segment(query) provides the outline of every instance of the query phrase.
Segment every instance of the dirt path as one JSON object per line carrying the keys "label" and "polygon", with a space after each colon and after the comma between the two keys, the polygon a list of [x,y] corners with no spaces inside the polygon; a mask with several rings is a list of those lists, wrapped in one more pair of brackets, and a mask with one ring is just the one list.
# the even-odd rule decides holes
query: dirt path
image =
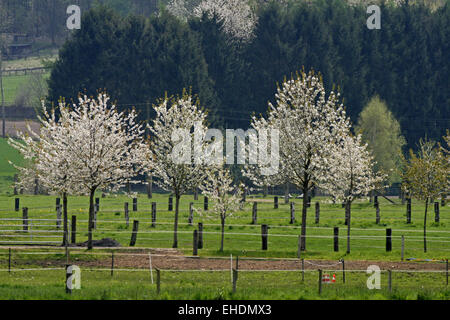
{"label": "dirt path", "polygon": [[[174,249],[152,249],[152,264],[154,268],[174,270],[213,270],[230,269],[230,258],[217,258],[189,257],[185,256],[180,252]],[[431,262],[397,262],[375,261],[345,261],[345,270],[366,270],[369,265],[378,265],[381,270],[445,270],[445,263]],[[239,269],[244,270],[301,270],[301,261],[294,259],[261,259],[239,258]],[[114,255],[114,264],[115,268],[141,268],[145,269],[149,268],[149,249],[145,250],[137,250],[125,252],[116,252]],[[71,262],[81,267],[93,267],[110,268],[111,264],[111,253],[102,252],[103,256],[98,259],[89,261],[85,261],[81,255],[71,255]],[[342,270],[342,264],[335,260],[331,261],[327,260],[305,260],[305,270],[315,270],[319,269],[328,270]],[[36,264],[47,267],[61,266],[65,265],[65,259],[57,260],[51,260],[39,259],[29,263]],[[232,265],[235,266],[235,258]]]}

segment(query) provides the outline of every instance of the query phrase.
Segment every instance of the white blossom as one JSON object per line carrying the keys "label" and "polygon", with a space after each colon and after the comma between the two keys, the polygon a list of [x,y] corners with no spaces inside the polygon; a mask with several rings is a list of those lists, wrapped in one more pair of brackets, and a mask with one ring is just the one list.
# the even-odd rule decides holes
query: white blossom
{"label": "white blossom", "polygon": [[[150,163],[153,167],[153,175],[156,179],[155,183],[165,190],[171,191],[175,196],[176,204],[174,228],[174,240],[173,247],[177,247],[178,210],[180,197],[188,191],[193,189],[200,185],[205,176],[204,161],[204,156],[205,144],[204,140],[207,129],[206,124],[206,114],[192,101],[192,97],[184,94],[182,98],[175,99],[171,100],[167,98],[158,105],[153,107],[156,112],[156,117],[149,128],[151,133],[151,149],[153,157]],[[177,148],[182,147],[185,155],[189,155],[187,159],[183,159],[177,158]],[[188,131],[188,136],[179,136],[184,131]],[[173,138],[182,139],[175,142]],[[197,146],[192,150],[192,144]]]}
{"label": "white blossom", "polygon": [[240,209],[240,203],[242,195],[243,186],[236,188],[233,185],[233,180],[229,171],[224,164],[215,166],[206,171],[207,173],[206,178],[200,188],[203,194],[211,200],[213,206],[207,211],[201,211],[201,214],[215,218],[219,216],[221,223],[221,229],[222,231],[220,251],[223,251],[224,241],[224,231],[226,218],[233,215],[237,211]]}
{"label": "white blossom", "polygon": [[191,17],[201,17],[205,14],[211,19],[214,15],[217,17],[218,21],[222,23],[224,32],[230,35],[234,39],[240,40],[245,42],[249,40],[253,37],[255,28],[257,21],[257,17],[254,11],[247,1],[239,0],[203,0],[196,6],[191,9],[188,6],[185,0],[171,0],[168,5],[167,8],[172,14],[183,19],[187,19]]}

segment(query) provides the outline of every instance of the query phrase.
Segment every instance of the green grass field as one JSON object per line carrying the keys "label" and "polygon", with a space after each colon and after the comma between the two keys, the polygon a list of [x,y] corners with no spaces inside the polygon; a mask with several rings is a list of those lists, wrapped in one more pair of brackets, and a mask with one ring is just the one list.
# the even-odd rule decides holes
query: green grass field
{"label": "green grass field", "polygon": [[19,165],[22,163],[23,159],[20,154],[20,153],[10,146],[8,144],[6,139],[0,138],[0,194],[7,194],[12,192],[11,186],[14,180],[13,179],[15,172],[16,174],[16,170],[8,161],[8,160]]}
{"label": "green grass field", "polygon": [[[31,75],[12,75],[8,76],[4,76],[3,79],[4,94],[5,96],[4,100],[6,105],[13,105],[15,101],[16,96],[21,87],[22,87],[31,79]],[[49,73],[42,75],[46,78],[50,77],[49,76]]]}

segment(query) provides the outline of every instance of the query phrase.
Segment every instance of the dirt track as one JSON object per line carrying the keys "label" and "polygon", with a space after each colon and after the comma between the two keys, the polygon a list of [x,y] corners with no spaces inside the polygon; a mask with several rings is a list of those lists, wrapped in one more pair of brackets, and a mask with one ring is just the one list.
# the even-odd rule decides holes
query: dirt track
{"label": "dirt track", "polygon": [[[211,270],[230,269],[230,258],[208,258],[188,257],[173,249],[152,249],[152,263],[153,267],[161,269],[180,270]],[[345,261],[345,270],[366,270],[369,265],[377,265],[383,270],[445,270],[445,263],[429,262],[397,262],[375,261]],[[257,259],[239,258],[239,269],[248,270],[301,270],[301,263],[299,260]],[[121,253],[116,252],[114,256],[114,264],[115,268],[149,268],[149,259],[148,250],[137,251]],[[71,263],[86,267],[100,267],[109,268],[111,265],[111,254],[103,251],[103,257],[93,261],[84,261],[76,255],[71,255]],[[322,269],[326,270],[342,270],[342,265],[338,261],[316,260],[305,260],[305,270],[312,270]],[[53,266],[61,266],[65,265],[65,259],[53,261],[42,259],[32,263],[48,267]],[[235,266],[235,258],[232,265]]]}

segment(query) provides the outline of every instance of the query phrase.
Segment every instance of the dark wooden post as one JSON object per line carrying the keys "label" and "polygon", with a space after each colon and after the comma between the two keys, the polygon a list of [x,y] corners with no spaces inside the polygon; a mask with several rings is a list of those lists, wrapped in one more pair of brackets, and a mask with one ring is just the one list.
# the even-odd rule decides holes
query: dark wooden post
{"label": "dark wooden post", "polygon": [[311,196],[309,195],[308,194],[307,201],[308,199],[307,203],[307,207],[310,208],[311,206]]}
{"label": "dark wooden post", "polygon": [[38,195],[39,193],[39,181],[36,177],[34,187],[34,195]]}
{"label": "dark wooden post", "polygon": [[195,188],[194,193],[194,201],[198,201],[198,196],[199,192],[198,188]]}
{"label": "dark wooden post", "polygon": [[261,225],[262,243],[262,250],[267,250],[268,248],[268,225],[264,224],[262,225]]}
{"label": "dark wooden post", "polygon": [[318,271],[319,278],[318,280],[319,292],[319,296],[322,292],[322,271],[320,268]]}
{"label": "dark wooden post", "polygon": [[203,249],[203,223],[198,223],[198,249]]}
{"label": "dark wooden post", "polygon": [[318,202],[316,202],[315,207],[315,223],[318,224],[319,224],[320,216],[320,203]]}
{"label": "dark wooden post", "polygon": [[57,209],[57,214],[56,225],[57,229],[60,229],[61,227],[62,211],[62,210],[61,206],[58,206]]}
{"label": "dark wooden post", "polygon": [[449,279],[449,266],[448,259],[446,259],[446,284],[448,287]]}
{"label": "dark wooden post", "polygon": [[334,252],[338,252],[339,250],[339,227],[334,227]]}
{"label": "dark wooden post", "polygon": [[71,243],[74,244],[76,243],[76,223],[77,225],[76,219],[77,219],[75,215],[72,215],[71,232]]}
{"label": "dark wooden post", "polygon": [[386,251],[388,252],[392,251],[392,229],[388,228],[386,230]]}
{"label": "dark wooden post", "polygon": [[152,202],[152,227],[155,227],[156,225],[156,208],[157,204],[156,202]]}
{"label": "dark wooden post", "polygon": [[55,203],[56,207],[55,208],[56,211],[58,211],[58,209],[61,205],[61,200],[60,198],[56,198]]}
{"label": "dark wooden post", "polygon": [[441,200],[441,207],[445,207],[446,203],[446,201],[447,195],[445,194],[443,194]]}
{"label": "dark wooden post", "polygon": [[204,199],[204,210],[207,211],[208,211],[208,197],[205,196]]}
{"label": "dark wooden post", "polygon": [[376,224],[379,224],[380,222],[380,210],[378,202],[377,203],[376,207],[375,205],[376,213]]}
{"label": "dark wooden post", "polygon": [[189,207],[189,213],[188,222],[191,227],[193,223],[193,207],[194,203],[192,202],[190,202]]}
{"label": "dark wooden post", "polygon": [[198,231],[196,230],[194,230],[193,235],[193,255],[196,256],[197,256],[198,252]]}
{"label": "dark wooden post", "polygon": [[232,289],[234,294],[236,291],[237,285],[238,271],[235,269],[233,269],[233,287]]}
{"label": "dark wooden post", "polygon": [[435,218],[435,222],[438,223],[440,222],[439,202],[435,202],[434,204]]}
{"label": "dark wooden post", "polygon": [[15,210],[17,213],[20,209],[20,198],[15,198]]}
{"label": "dark wooden post", "polygon": [[25,207],[22,209],[23,217],[23,231],[28,231],[28,209],[29,208]]}
{"label": "dark wooden post", "polygon": [[100,211],[100,198],[95,198],[95,204],[97,213],[98,212]]}
{"label": "dark wooden post", "polygon": [[342,269],[343,279],[343,283],[347,282],[346,281],[345,272],[345,261],[346,260],[342,259]]}
{"label": "dark wooden post", "polygon": [[160,271],[157,267],[156,269],[156,274],[157,278],[156,276],[157,280],[156,278],[157,289],[157,293],[159,296],[160,292],[160,284],[161,280]]}
{"label": "dark wooden post", "polygon": [[138,210],[138,200],[137,198],[133,198],[133,212],[137,212]]}
{"label": "dark wooden post", "polygon": [[135,220],[133,222],[133,229],[131,237],[130,246],[135,246],[137,238],[139,223],[139,221]]}
{"label": "dark wooden post", "polygon": [[301,239],[301,235],[299,235],[298,238],[298,243],[297,256],[299,260],[301,257],[301,246],[302,244]]}
{"label": "dark wooden post", "polygon": [[111,277],[113,277],[114,269],[114,251],[112,251],[111,260]]}
{"label": "dark wooden post", "polygon": [[173,211],[173,198],[171,195],[168,199],[168,211]]}
{"label": "dark wooden post", "polygon": [[252,214],[252,224],[256,224],[257,222],[257,202],[255,202],[253,203]]}
{"label": "dark wooden post", "polygon": [[278,209],[278,198],[276,195],[274,198],[274,209]]}
{"label": "dark wooden post", "polygon": [[16,184],[18,181],[18,174],[15,174],[14,177],[14,184],[13,193],[14,195],[18,195],[18,192]]}
{"label": "dark wooden post", "polygon": [[124,214],[126,222],[127,229],[129,226],[129,204],[130,203],[126,202],[124,204]]}
{"label": "dark wooden post", "polygon": [[407,210],[406,214],[407,218],[407,224],[410,224],[411,222],[411,198],[408,198],[407,201]]}
{"label": "dark wooden post", "polygon": [[290,204],[290,224],[294,224],[295,222],[295,204],[296,203],[292,202]]}

